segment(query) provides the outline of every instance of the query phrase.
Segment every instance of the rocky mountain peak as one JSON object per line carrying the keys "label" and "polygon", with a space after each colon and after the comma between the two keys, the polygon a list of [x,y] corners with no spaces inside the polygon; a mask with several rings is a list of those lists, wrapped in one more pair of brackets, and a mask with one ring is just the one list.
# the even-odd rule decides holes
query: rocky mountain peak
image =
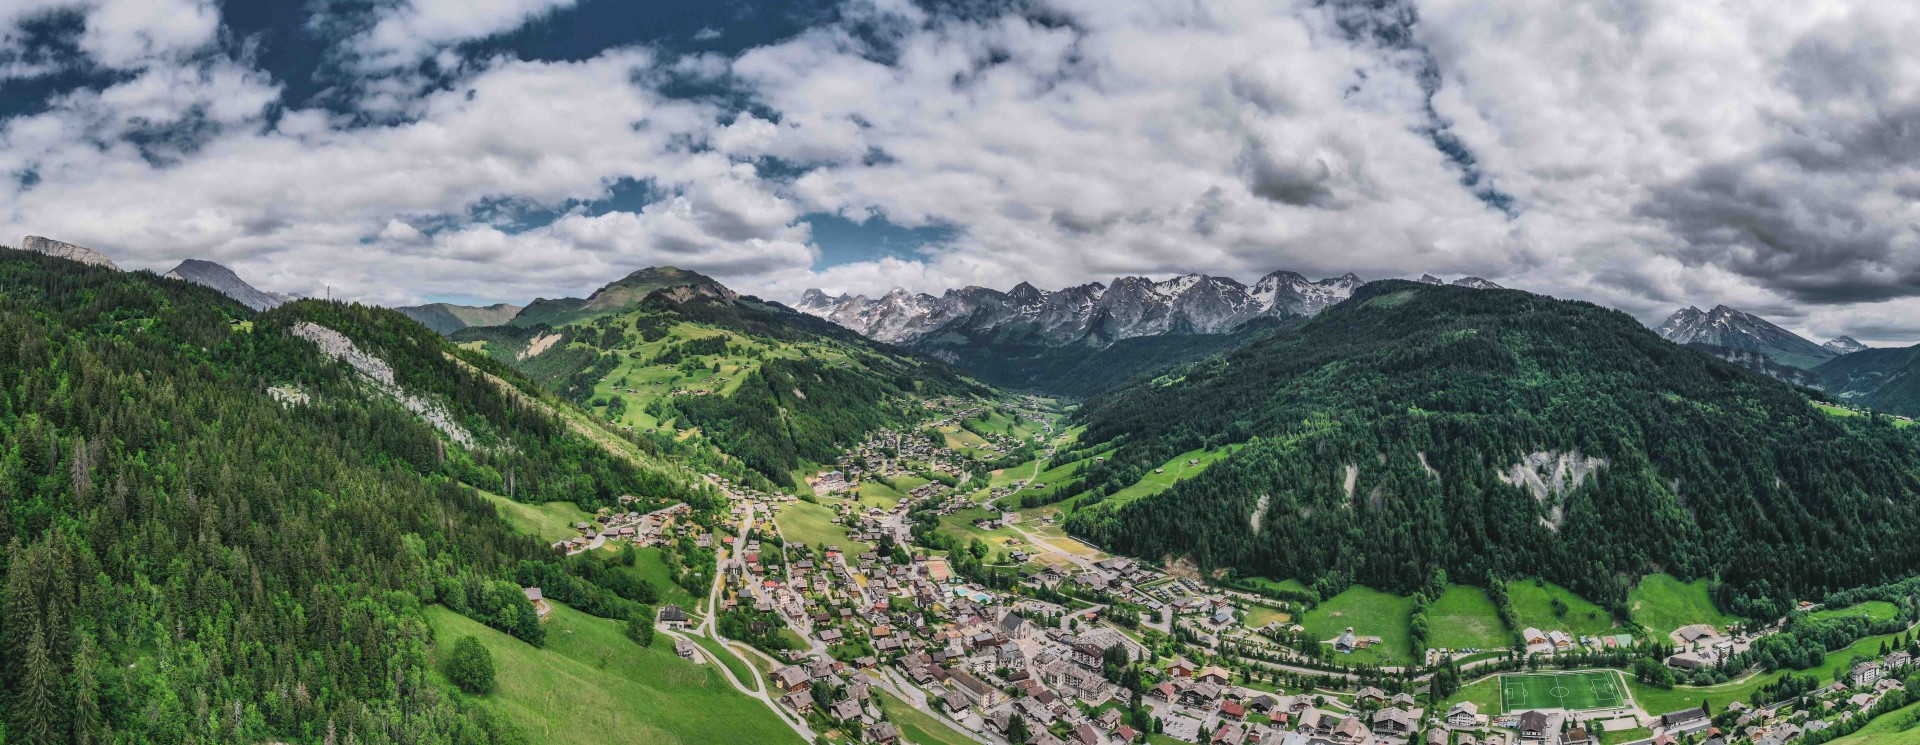
{"label": "rocky mountain peak", "polygon": [[884,342],[910,344],[936,337],[983,338],[1058,346],[1083,343],[1101,346],[1125,338],[1168,334],[1223,333],[1259,317],[1311,315],[1350,296],[1363,280],[1352,274],[1315,281],[1291,271],[1276,271],[1263,276],[1251,288],[1232,278],[1190,273],[1159,281],[1143,276],[1118,276],[1107,284],[1093,282],[1049,292],[1023,281],[1004,293],[976,286],[946,291],[939,297],[897,289],[880,298],[850,297],[831,298],[815,290],[803,294],[796,308]]}
{"label": "rocky mountain peak", "polygon": [[1870,347],[1849,336],[1843,335],[1832,339],[1821,345],[1825,348],[1842,355],[1868,350]]}
{"label": "rocky mountain peak", "polygon": [[1656,331],[1662,337],[1679,344],[1701,344],[1728,349],[1762,353],[1777,363],[1805,368],[1836,356],[1836,351],[1810,341],[1761,317],[1721,304],[1705,312],[1691,305],[1670,315]]}
{"label": "rocky mountain peak", "polygon": [[117,266],[113,260],[105,255],[90,248],[38,236],[28,235],[23,238],[20,246],[21,250],[54,256],[92,265],[118,270]]}
{"label": "rocky mountain peak", "polygon": [[293,296],[259,290],[243,280],[229,268],[219,263],[197,259],[187,259],[162,276],[167,278],[191,282],[214,289],[256,311],[264,311],[277,307],[293,300]]}

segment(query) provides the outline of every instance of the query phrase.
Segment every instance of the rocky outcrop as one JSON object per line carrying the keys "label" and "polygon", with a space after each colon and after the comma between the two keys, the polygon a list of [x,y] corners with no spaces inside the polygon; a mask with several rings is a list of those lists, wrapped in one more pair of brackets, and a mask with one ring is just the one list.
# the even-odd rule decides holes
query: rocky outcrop
{"label": "rocky outcrop", "polygon": [[1524,489],[1547,507],[1548,513],[1541,521],[1545,526],[1556,531],[1565,523],[1564,496],[1583,485],[1609,464],[1605,459],[1584,455],[1576,449],[1568,452],[1542,451],[1527,454],[1517,463],[1495,475],[1502,483]]}
{"label": "rocky outcrop", "polygon": [[475,438],[452,418],[450,413],[438,404],[411,394],[398,384],[390,366],[379,358],[362,350],[348,337],[332,329],[310,322],[303,321],[293,327],[292,333],[315,344],[323,353],[352,367],[382,392],[460,445],[471,448],[476,444]]}
{"label": "rocky outcrop", "polygon": [[71,260],[86,264],[119,270],[115,262],[103,254],[85,247],[37,236],[28,235],[23,238],[20,248],[26,251],[34,252]]}

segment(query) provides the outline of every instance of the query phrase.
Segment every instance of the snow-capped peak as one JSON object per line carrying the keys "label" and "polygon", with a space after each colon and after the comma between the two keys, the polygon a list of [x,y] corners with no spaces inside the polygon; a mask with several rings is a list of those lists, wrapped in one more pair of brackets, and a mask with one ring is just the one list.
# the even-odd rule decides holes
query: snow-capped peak
{"label": "snow-capped peak", "polygon": [[1251,288],[1231,278],[1191,273],[1156,282],[1144,276],[1116,276],[1110,284],[1090,283],[1049,292],[1022,281],[1005,294],[982,288],[951,289],[937,297],[896,288],[877,299],[842,296],[836,299],[814,289],[803,294],[795,309],[836,322],[877,340],[908,344],[945,334],[1056,344],[1087,342],[1102,344],[1123,338],[1174,333],[1224,333],[1263,315],[1312,315],[1350,296],[1363,281],[1352,273],[1313,282],[1294,272],[1279,271],[1263,276]]}

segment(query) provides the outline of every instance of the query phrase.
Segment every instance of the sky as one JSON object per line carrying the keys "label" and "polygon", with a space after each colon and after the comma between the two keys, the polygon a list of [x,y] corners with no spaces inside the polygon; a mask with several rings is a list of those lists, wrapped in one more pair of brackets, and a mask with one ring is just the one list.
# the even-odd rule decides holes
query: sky
{"label": "sky", "polygon": [[491,302],[584,294],[639,267],[670,264],[707,273],[742,291],[789,302],[809,287],[874,295],[896,286],[935,293],[964,285],[1060,287],[1124,275],[1220,274],[1248,281],[1275,269],[1363,278],[1478,275],[1511,287],[1612,305],[1654,324],[1677,307],[1725,304],[1762,315],[1818,340],[1845,333],[1876,344],[1920,343],[1920,47],[1920,4],[1859,0],[1562,0],[1024,0],[703,0],[8,0],[0,19],[0,243],[33,233],[97,248],[127,267],[164,271],[185,257],[221,261],[261,288],[395,305],[426,301]]}

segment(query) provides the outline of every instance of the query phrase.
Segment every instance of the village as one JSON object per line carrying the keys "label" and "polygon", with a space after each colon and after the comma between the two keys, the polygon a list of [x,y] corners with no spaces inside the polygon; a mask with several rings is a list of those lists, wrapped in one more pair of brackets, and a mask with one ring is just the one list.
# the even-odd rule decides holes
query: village
{"label": "village", "polygon": [[[929,547],[930,526],[1035,486],[1033,480],[986,489],[972,482],[986,454],[963,454],[928,434],[982,414],[979,403],[929,401],[927,422],[915,430],[880,430],[846,451],[843,462],[809,478],[809,495],[756,489],[712,473],[706,479],[731,500],[728,513],[709,533],[690,519],[684,503],[644,513],[605,510],[555,549],[575,554],[618,541],[652,547],[683,538],[714,549],[715,585],[703,608],[662,607],[657,621],[688,660],[707,656],[685,634],[718,635],[716,619],[735,619],[762,662],[767,698],[795,726],[839,742],[899,743],[901,705],[973,742],[1102,745],[1169,741],[1215,745],[1668,745],[1679,743],[1780,745],[1881,709],[1913,662],[1904,650],[1853,666],[1844,677],[1796,699],[1762,708],[1736,702],[1717,714],[1700,707],[1644,712],[1620,684],[1601,683],[1594,700],[1547,700],[1538,708],[1486,710],[1470,700],[1439,705],[1422,695],[1433,672],[1446,664],[1469,676],[1478,667],[1523,697],[1538,677],[1549,694],[1625,674],[1615,671],[1498,673],[1525,660],[1529,671],[1570,655],[1625,651],[1645,642],[1625,633],[1580,635],[1564,629],[1524,628],[1512,650],[1427,649],[1421,666],[1364,670],[1341,664],[1341,658],[1383,642],[1362,617],[1331,639],[1312,639],[1289,616],[1291,604],[1100,552],[1058,531],[1053,516],[989,510],[964,522],[976,532],[1007,535],[994,558],[1012,581],[991,585],[956,571],[973,547]],[[1683,674],[1745,652],[1756,638],[1697,623],[1671,633],[1665,665]],[[825,506],[845,545],[809,544],[784,536],[782,514]],[[911,477],[920,480],[891,505],[860,500],[862,484]],[[989,443],[1003,453],[1022,444],[1004,436]]]}

